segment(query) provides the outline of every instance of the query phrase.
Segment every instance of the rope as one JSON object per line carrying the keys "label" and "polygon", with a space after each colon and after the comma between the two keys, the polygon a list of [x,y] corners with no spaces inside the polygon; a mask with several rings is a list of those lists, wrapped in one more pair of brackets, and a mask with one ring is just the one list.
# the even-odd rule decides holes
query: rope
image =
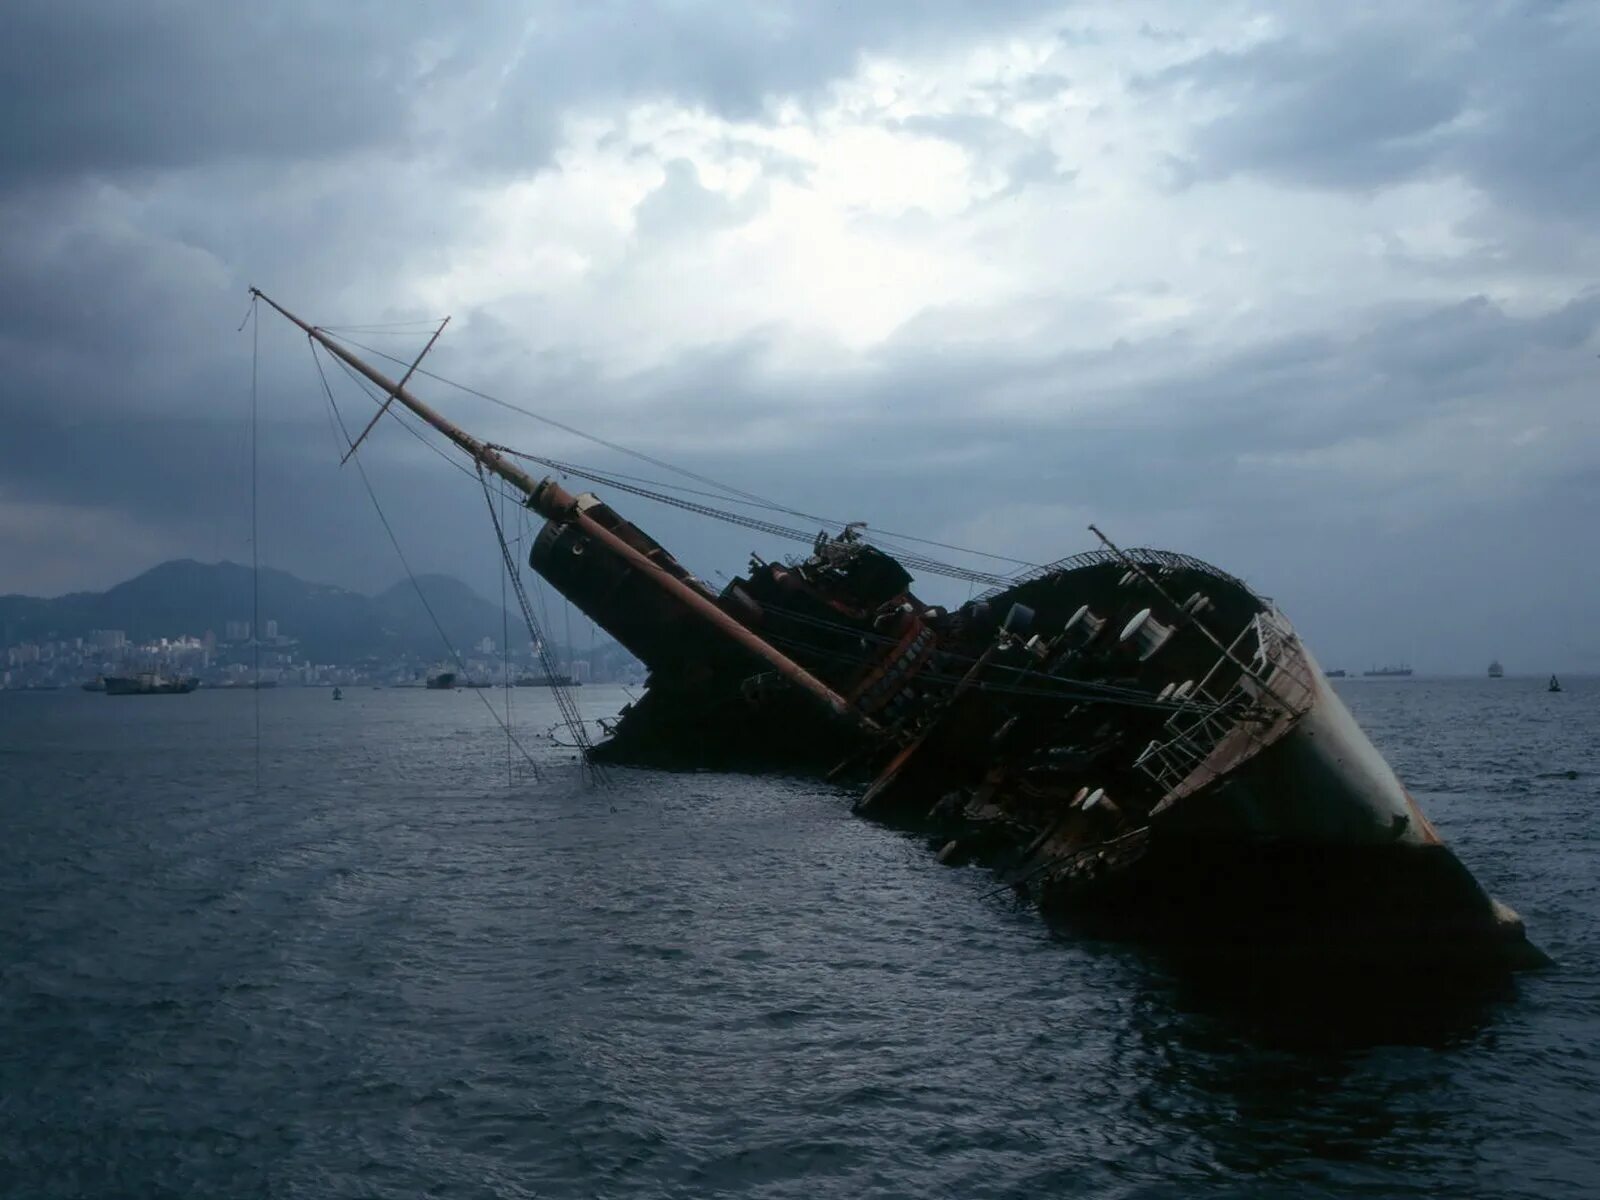
{"label": "rope", "polygon": [[[722,499],[734,499],[786,515],[823,525],[843,526],[849,522],[819,516],[789,507],[754,493],[689,470],[642,452],[587,432],[545,415],[419,367],[415,372],[459,391],[627,456],[632,457],[715,489]],[[896,538],[1017,565],[1029,569],[1038,566],[1030,561],[959,546],[937,540],[866,526],[881,537]],[[340,341],[398,364],[410,366],[406,361],[349,337],[339,337]],[[930,559],[919,559],[917,565],[930,572],[943,574],[957,569]],[[1009,577],[987,575],[972,581],[1009,583]],[[964,574],[954,574],[954,578],[966,578]]]}
{"label": "rope", "polygon": [[1107,839],[1078,848],[1059,859],[1048,859],[1002,885],[982,894],[979,900],[987,900],[1008,892],[1012,892],[1055,868],[1066,869],[1107,847],[1118,844],[1148,832],[1150,827],[1148,823]]}
{"label": "rope", "polygon": [[[688,511],[776,536],[811,544],[815,542],[814,533],[744,514],[727,511],[642,487],[622,477],[500,445],[491,444],[491,449],[561,472]],[[1043,687],[991,681],[982,685],[985,691],[1021,696],[1074,700],[1170,712],[1175,706],[1168,702],[1158,701],[1148,692],[1080,681],[1068,681],[1052,678],[1051,686]],[[905,565],[976,583],[1003,585],[1015,582],[1013,578],[956,567],[919,556],[909,555],[898,559]],[[885,644],[892,643],[894,639],[870,633],[864,635],[853,626],[818,618],[776,606],[768,606],[796,622],[835,632],[843,632]],[[858,661],[797,639],[771,638],[775,642],[781,641],[793,648],[842,661]],[[393,413],[409,433],[467,475],[465,468],[412,427],[397,411]],[[958,683],[960,677],[925,671],[921,677],[931,682]],[[336,359],[347,373],[375,403],[381,402],[361,378]],[[518,411],[526,411],[464,386],[440,379],[465,391]],[[543,639],[533,632],[541,647],[541,660],[552,683],[557,673],[543,653]],[[571,728],[574,720],[581,731],[586,726],[574,708],[570,717],[563,711],[563,722]],[[1021,677],[1030,674],[1030,669],[996,666],[997,671]],[[946,653],[948,658],[969,665],[977,660],[972,657]],[[586,733],[573,735],[580,749],[591,745]],[[508,554],[503,531],[496,519],[496,529],[504,553]],[[530,607],[525,613],[532,631],[539,629]],[[756,498],[754,503],[781,511],[792,511]],[[487,489],[487,481],[480,464],[476,464],[478,481]],[[520,580],[513,565],[513,579],[520,589]],[[490,502],[491,519],[497,517]],[[570,430],[582,437],[581,431]]]}
{"label": "rope", "polygon": [[[816,541],[816,532],[783,525],[745,514],[733,512],[642,487],[615,476],[566,462],[532,454],[496,444],[493,449],[564,474],[573,475],[598,484],[713,519],[747,528],[773,536],[810,544]],[[907,568],[975,583],[1005,585],[1011,583],[1011,577],[957,566],[914,554],[896,554],[897,560]]]}
{"label": "rope", "polygon": [[252,359],[250,409],[251,465],[252,637],[253,659],[254,783],[255,791],[259,796],[261,784],[261,725],[259,581],[258,496],[259,435],[258,430],[259,327],[258,301],[252,298],[251,315],[255,318],[252,328]]}
{"label": "rope", "polygon": [[[509,672],[509,616],[506,604],[506,572],[502,561],[500,573],[500,595],[502,614],[502,676],[504,688],[505,718],[506,728],[510,729],[512,722],[511,714],[513,682]],[[512,746],[508,735],[506,750],[506,758],[508,787],[512,786]],[[503,510],[504,498],[502,493],[501,500]]]}
{"label": "rope", "polygon": [[[984,690],[996,693],[1075,700],[1159,711],[1175,711],[1181,703],[1158,700],[1148,691],[1076,679],[1038,675],[1033,668],[993,664],[990,670],[1019,679],[1030,677],[1051,681],[1047,686],[1028,686],[991,680],[977,685]],[[764,608],[793,622],[829,632],[843,633],[885,646],[898,644],[899,639],[768,603]],[[767,639],[812,654],[838,661],[859,664],[859,657],[842,653],[798,638],[769,635]],[[960,683],[962,676],[942,672],[922,671],[917,678],[933,682]],[[979,659],[942,649],[938,652],[951,661],[970,668]]]}
{"label": "rope", "polygon": [[[456,650],[416,578],[360,460],[357,456],[353,461],[376,513],[417,596],[426,611],[446,649],[464,677],[468,674],[464,661]],[[352,442],[335,400],[314,341],[308,337],[308,344],[328,403],[338,426],[340,436],[347,446]],[[509,724],[501,719],[488,697],[478,688],[469,688],[479,699],[521,753],[537,779],[541,776],[536,762],[514,733]]]}
{"label": "rope", "polygon": [[478,462],[477,471],[503,560],[508,572],[530,635],[538,647],[538,653],[559,712],[581,753],[594,781],[608,787],[611,782],[604,769],[593,757],[594,749],[588,735],[584,721],[568,686],[560,682],[551,664],[541,631],[535,620],[515,563],[512,558],[499,515],[495,509],[487,478]]}

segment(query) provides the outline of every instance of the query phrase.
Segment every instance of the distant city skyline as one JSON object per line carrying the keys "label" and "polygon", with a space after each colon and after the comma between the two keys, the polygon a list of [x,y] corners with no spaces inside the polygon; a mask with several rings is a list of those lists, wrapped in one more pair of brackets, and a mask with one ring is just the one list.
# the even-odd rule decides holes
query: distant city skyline
{"label": "distant city skyline", "polygon": [[[1440,663],[1425,652],[1405,655],[1360,654],[1335,657],[1322,652],[1323,647],[1311,644],[1326,672],[1344,672],[1348,678],[1360,678],[1371,669],[1395,666],[1409,667],[1419,676],[1472,676],[1486,673],[1491,662],[1502,662],[1507,676],[1543,677],[1555,672],[1572,675],[1600,674],[1600,667],[1580,660],[1548,662],[1532,661],[1519,662],[1493,652],[1483,655],[1481,662]],[[251,621],[242,617],[224,620],[220,641],[224,643],[249,643]],[[127,644],[127,634],[121,630],[94,630],[86,640],[101,648],[115,650]],[[573,617],[579,624],[580,636],[610,642],[610,637],[573,609]],[[469,648],[481,656],[498,653],[498,640],[487,634]],[[280,637],[278,618],[263,617],[264,643]],[[9,663],[11,654],[28,642],[0,643],[0,658]],[[586,674],[591,668],[575,653],[563,657],[561,669],[566,672],[568,666],[583,663],[582,672]],[[511,644],[516,654],[531,654],[531,646],[524,647],[514,638]],[[493,665],[480,658],[478,673],[489,673]],[[193,631],[175,636],[203,639],[204,630],[198,636]],[[448,654],[440,647],[440,662],[448,661]],[[7,631],[0,622],[0,637]],[[491,603],[479,595],[483,604]],[[491,650],[482,649],[487,642]]]}
{"label": "distant city skyline", "polygon": [[[357,593],[344,593],[343,615],[327,613],[327,604],[304,605],[306,597],[342,594],[278,571],[266,579],[270,590],[304,611],[299,621],[279,617],[268,600],[261,614],[262,637],[253,638],[250,618],[233,615],[211,595],[225,578],[236,591],[251,578],[238,564],[163,563],[118,586],[139,595],[112,608],[145,611],[146,634],[135,638],[125,629],[86,624],[111,594],[72,594],[50,601],[0,595],[0,687],[65,686],[107,673],[155,669],[195,676],[216,686],[255,677],[258,650],[263,680],[291,683],[403,683],[422,679],[430,671],[450,670],[477,681],[542,676],[538,644],[512,619],[458,582],[431,577],[418,582],[433,592],[432,611],[422,608],[408,580],[382,608]],[[546,646],[557,672],[582,682],[640,678],[636,663],[608,637],[586,638],[589,650],[550,636]],[[460,635],[470,625],[510,633],[509,646],[493,634]],[[433,621],[456,625],[457,637],[446,640]],[[183,594],[201,592],[200,617]],[[377,627],[397,620],[410,625],[409,632]],[[576,628],[581,637],[592,627],[582,620]]]}

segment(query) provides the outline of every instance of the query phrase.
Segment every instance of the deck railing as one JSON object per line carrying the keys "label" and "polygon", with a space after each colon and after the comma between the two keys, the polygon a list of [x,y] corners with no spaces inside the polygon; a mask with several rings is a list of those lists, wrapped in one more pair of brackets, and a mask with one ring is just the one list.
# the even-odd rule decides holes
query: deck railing
{"label": "deck railing", "polygon": [[[1268,607],[1253,617],[1164,723],[1165,738],[1153,740],[1134,762],[1167,795],[1206,761],[1225,737],[1238,728],[1250,729],[1239,719],[1250,708],[1266,707],[1294,717],[1307,708],[1312,687],[1304,658],[1298,651],[1295,635],[1274,608]],[[1308,699],[1295,705],[1281,699],[1278,689],[1268,690],[1266,683],[1277,673],[1299,684],[1299,692]],[[1245,661],[1250,669],[1240,672],[1221,696],[1213,696],[1211,689],[1225,668],[1237,669]],[[1254,647],[1246,660],[1245,652],[1253,641]]]}

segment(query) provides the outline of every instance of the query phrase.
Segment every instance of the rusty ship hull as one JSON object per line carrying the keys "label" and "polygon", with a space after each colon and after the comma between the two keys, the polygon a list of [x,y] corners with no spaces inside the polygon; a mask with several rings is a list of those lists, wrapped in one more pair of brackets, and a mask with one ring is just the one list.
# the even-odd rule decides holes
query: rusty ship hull
{"label": "rusty ship hull", "polygon": [[[981,861],[1050,916],[1107,932],[1252,950],[1266,945],[1350,958],[1525,966],[1541,961],[1515,913],[1489,896],[1454,855],[1358,725],[1284,615],[1238,580],[1196,559],[1165,551],[1108,549],[1065,560],[953,611],[921,603],[896,560],[855,539],[820,536],[811,557],[782,565],[752,560],[750,572],[716,593],[683,572],[725,612],[815,673],[872,723],[848,723],[658,598],[567,523],[550,521],[533,549],[530,565],[643,661],[651,672],[645,696],[623,710],[598,752],[617,762],[823,771],[861,784],[860,812],[929,834],[945,862]],[[661,562],[667,552],[591,496],[584,500]]]}

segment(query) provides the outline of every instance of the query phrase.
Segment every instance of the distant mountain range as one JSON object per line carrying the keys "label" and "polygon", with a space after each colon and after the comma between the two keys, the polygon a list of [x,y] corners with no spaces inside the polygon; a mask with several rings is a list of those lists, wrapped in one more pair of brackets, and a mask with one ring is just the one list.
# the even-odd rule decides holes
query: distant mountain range
{"label": "distant mountain range", "polygon": [[[86,637],[97,628],[123,630],[132,642],[213,632],[223,641],[228,623],[252,619],[252,570],[228,561],[211,564],[176,559],[100,593],[80,592],[52,598],[0,595],[0,646],[21,642]],[[403,580],[375,597],[305,581],[283,570],[261,569],[259,614],[264,632],[268,621],[276,621],[279,635],[297,640],[300,654],[316,662],[343,663],[408,654],[424,658],[446,657],[437,629],[409,580]],[[427,574],[416,581],[456,650],[466,653],[487,635],[499,646],[504,628],[502,610],[453,577]],[[509,626],[513,646],[526,647],[528,638],[520,614],[513,613]],[[605,651],[621,649],[608,642]]]}

